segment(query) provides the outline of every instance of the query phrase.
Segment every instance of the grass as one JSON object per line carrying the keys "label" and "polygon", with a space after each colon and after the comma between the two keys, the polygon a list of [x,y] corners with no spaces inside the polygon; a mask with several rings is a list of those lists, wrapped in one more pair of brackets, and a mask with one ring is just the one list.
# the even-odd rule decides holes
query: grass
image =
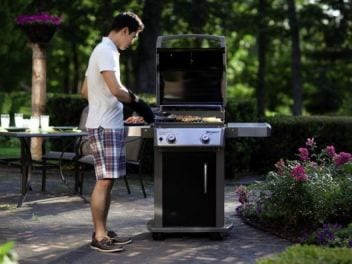
{"label": "grass", "polygon": [[6,157],[19,157],[20,155],[20,149],[21,149],[20,145],[20,141],[16,138],[11,138],[1,137],[0,140],[0,159]]}
{"label": "grass", "polygon": [[20,148],[18,147],[6,147],[0,146],[1,151],[0,152],[0,158],[7,157],[16,157],[20,156]]}
{"label": "grass", "polygon": [[348,248],[332,248],[313,246],[303,245],[295,245],[288,248],[282,253],[277,255],[264,258],[257,260],[257,264],[314,264],[347,264],[351,263],[352,255],[352,250]]}

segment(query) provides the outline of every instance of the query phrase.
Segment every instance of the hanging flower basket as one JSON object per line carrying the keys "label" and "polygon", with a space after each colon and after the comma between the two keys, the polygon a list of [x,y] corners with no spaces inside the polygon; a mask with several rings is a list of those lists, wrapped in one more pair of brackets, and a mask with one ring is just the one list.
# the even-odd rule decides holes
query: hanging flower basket
{"label": "hanging flower basket", "polygon": [[47,13],[43,12],[38,14],[26,15],[21,15],[16,18],[16,23],[25,33],[29,39],[33,43],[47,43],[50,41],[61,22],[61,18],[57,16],[52,16]]}

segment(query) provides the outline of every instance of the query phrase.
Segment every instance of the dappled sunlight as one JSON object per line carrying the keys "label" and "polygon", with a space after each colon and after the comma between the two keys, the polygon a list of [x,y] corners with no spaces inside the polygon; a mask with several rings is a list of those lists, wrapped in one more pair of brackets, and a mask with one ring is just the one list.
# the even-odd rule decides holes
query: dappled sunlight
{"label": "dappled sunlight", "polygon": [[[15,241],[15,250],[18,254],[20,262],[31,263],[96,263],[100,262],[109,263],[138,263],[155,263],[166,264],[195,262],[200,263],[253,263],[255,258],[266,256],[284,250],[290,243],[284,240],[279,239],[245,225],[235,214],[235,209],[238,204],[233,183],[226,183],[225,194],[225,210],[226,220],[234,222],[234,227],[222,241],[211,241],[208,235],[182,235],[174,234],[166,235],[166,239],[161,241],[154,241],[146,225],[147,221],[154,217],[154,211],[153,182],[148,182],[147,187],[148,198],[143,198],[138,181],[130,181],[132,194],[128,194],[125,187],[122,183],[115,186],[113,190],[111,208],[108,220],[109,228],[115,231],[122,236],[131,236],[134,242],[130,245],[125,246],[126,251],[115,254],[102,253],[92,250],[89,245],[93,228],[89,204],[84,202],[79,196],[70,194],[65,186],[65,192],[56,192],[62,188],[59,179],[55,177],[48,177],[50,193],[40,193],[37,181],[35,190],[28,193],[27,199],[21,208],[7,209],[6,204],[13,204],[6,201],[7,197],[12,197],[16,204],[18,196],[18,179],[11,177],[7,186],[0,185],[0,190],[6,190],[0,201],[4,205],[0,212],[0,243],[9,240]],[[88,196],[95,179],[88,179],[86,183],[86,190],[84,194]]]}

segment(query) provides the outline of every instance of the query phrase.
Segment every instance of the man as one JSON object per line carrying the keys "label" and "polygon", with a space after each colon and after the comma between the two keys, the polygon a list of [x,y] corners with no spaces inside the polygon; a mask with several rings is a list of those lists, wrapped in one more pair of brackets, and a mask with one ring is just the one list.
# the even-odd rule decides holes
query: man
{"label": "man", "polygon": [[123,85],[120,80],[119,50],[124,50],[128,48],[138,36],[139,32],[143,31],[144,25],[138,16],[131,12],[125,12],[115,17],[112,24],[110,31],[95,48],[90,57],[85,79],[81,91],[82,96],[88,99],[89,104],[89,108],[86,125],[90,144],[93,153],[95,172],[97,180],[91,196],[91,208],[94,227],[94,232],[92,236],[91,248],[104,252],[114,252],[123,251],[123,245],[133,242],[130,238],[126,238],[118,237],[115,232],[107,229],[107,220],[111,198],[111,192],[113,184],[113,179],[125,176],[126,170],[124,140],[123,102],[132,106],[137,106],[137,111],[143,109],[147,111],[146,119],[151,123],[153,118],[150,109],[142,101],[138,103],[138,98]]}

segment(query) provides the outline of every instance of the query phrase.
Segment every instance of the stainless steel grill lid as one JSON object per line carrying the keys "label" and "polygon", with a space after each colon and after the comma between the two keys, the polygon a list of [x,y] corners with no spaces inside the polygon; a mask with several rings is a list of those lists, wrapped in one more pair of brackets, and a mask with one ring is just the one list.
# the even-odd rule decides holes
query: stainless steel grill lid
{"label": "stainless steel grill lid", "polygon": [[159,36],[157,42],[156,60],[157,66],[157,101],[158,105],[171,106],[225,106],[226,84],[226,53],[225,40],[223,36],[198,35],[173,35],[171,36]]}

